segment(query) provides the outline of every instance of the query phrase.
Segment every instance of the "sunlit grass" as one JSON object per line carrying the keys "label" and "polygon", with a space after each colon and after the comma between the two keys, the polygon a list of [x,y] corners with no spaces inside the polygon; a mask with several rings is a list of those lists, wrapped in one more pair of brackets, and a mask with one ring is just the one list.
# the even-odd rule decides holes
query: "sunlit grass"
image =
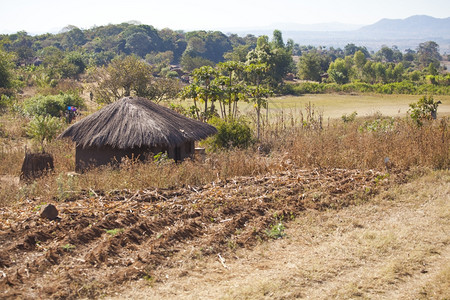
{"label": "sunlit grass", "polygon": [[[325,119],[330,118],[339,118],[344,114],[349,114],[355,111],[361,116],[373,115],[375,113],[380,113],[386,116],[401,117],[405,116],[409,108],[410,103],[417,102],[420,96],[416,95],[396,95],[364,94],[359,95],[339,94],[309,94],[301,96],[285,96],[269,98],[269,120],[282,112],[285,114],[293,113],[297,113],[310,103],[318,110],[322,112]],[[438,115],[443,116],[450,115],[450,96],[436,96],[435,99],[442,101],[438,109]],[[239,102],[238,107],[241,114],[254,114],[254,107],[252,102]],[[193,105],[193,101],[184,100],[176,103],[181,104],[186,107]]]}

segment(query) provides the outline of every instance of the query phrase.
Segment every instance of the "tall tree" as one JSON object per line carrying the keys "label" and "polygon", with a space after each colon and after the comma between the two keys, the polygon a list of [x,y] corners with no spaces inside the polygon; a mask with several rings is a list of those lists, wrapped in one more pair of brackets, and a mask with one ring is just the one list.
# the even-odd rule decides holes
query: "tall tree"
{"label": "tall tree", "polygon": [[269,69],[266,64],[248,64],[246,68],[247,78],[249,85],[249,89],[250,97],[254,104],[257,116],[257,139],[260,140],[261,114],[261,108],[267,108],[268,106],[267,98],[272,94],[272,90],[270,88],[266,83],[265,78],[267,78],[268,73]]}
{"label": "tall tree", "polygon": [[314,52],[310,52],[302,55],[300,58],[297,66],[298,70],[298,76],[302,79],[307,80],[311,80],[321,82],[321,74],[322,72],[320,55],[315,51]]}
{"label": "tall tree", "polygon": [[[226,61],[228,62],[219,63],[218,70],[220,75],[216,79],[223,92],[221,95],[222,100],[221,102],[221,109],[222,117],[228,119],[237,117],[237,105],[238,101],[245,98],[246,87],[243,82],[244,63],[233,61]],[[228,115],[226,109],[226,105],[228,105]]]}
{"label": "tall tree", "polygon": [[6,93],[7,89],[9,89],[12,87],[13,79],[13,66],[14,68],[13,60],[14,56],[8,52],[4,51],[0,48],[0,97],[2,93]]}
{"label": "tall tree", "polygon": [[128,56],[114,59],[107,68],[102,68],[98,69],[97,77],[98,79],[98,86],[95,95],[98,102],[110,103],[124,97],[130,96],[132,93],[138,96],[147,96],[149,83],[152,81],[152,68],[144,61],[135,56]]}
{"label": "tall tree", "polygon": [[[195,111],[197,112],[197,117],[201,120],[206,122],[209,118],[213,116],[215,112],[215,107],[214,103],[218,98],[221,91],[215,80],[218,75],[217,70],[210,66],[204,66],[196,69],[192,72],[192,83],[188,86],[185,87],[181,93],[181,98],[190,98],[194,100]],[[203,102],[204,106],[203,110],[199,115],[198,111],[200,111],[197,105],[197,101]],[[212,106],[208,106],[210,102]]]}
{"label": "tall tree", "polygon": [[275,29],[274,34],[274,38],[270,44],[268,37],[263,35],[258,38],[256,48],[248,53],[246,64],[266,64],[271,86],[276,87],[282,83],[286,74],[293,71],[294,67],[292,56],[292,50],[286,48],[282,39],[281,32]]}
{"label": "tall tree", "polygon": [[438,62],[441,60],[441,56],[439,52],[439,46],[436,42],[432,41],[427,41],[429,42],[420,43],[418,47],[417,52],[419,63],[422,67],[423,68],[428,67],[430,63],[434,63],[436,67],[438,67],[440,63]]}

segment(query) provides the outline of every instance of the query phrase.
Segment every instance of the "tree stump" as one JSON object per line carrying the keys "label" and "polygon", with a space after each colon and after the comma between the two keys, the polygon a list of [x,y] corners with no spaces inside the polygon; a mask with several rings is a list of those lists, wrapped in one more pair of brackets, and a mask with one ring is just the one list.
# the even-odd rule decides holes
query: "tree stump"
{"label": "tree stump", "polygon": [[39,177],[46,173],[46,172],[54,169],[54,164],[52,155],[48,153],[25,153],[25,157],[23,163],[21,171],[20,180],[31,180]]}

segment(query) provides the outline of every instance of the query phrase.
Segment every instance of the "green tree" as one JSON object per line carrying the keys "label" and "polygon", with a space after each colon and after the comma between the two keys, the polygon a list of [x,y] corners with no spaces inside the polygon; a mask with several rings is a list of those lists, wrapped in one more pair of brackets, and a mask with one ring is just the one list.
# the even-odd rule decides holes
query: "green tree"
{"label": "green tree", "polygon": [[432,41],[427,41],[429,42],[420,43],[417,50],[418,60],[420,65],[424,68],[428,67],[430,63],[432,63],[436,65],[434,66],[439,66],[441,58],[441,56],[439,52],[439,46],[436,42]]}
{"label": "green tree", "polygon": [[249,45],[238,45],[234,47],[233,46],[233,50],[225,53],[224,56],[225,60],[230,61],[232,61],[245,62],[249,51],[251,46]]}
{"label": "green tree", "polygon": [[295,66],[294,65],[292,57],[292,50],[285,46],[282,40],[281,32],[277,30],[274,31],[274,36],[270,44],[268,37],[263,35],[258,38],[256,48],[248,53],[246,64],[266,64],[268,77],[271,87],[274,88],[282,84],[283,80],[287,73],[292,72]]}
{"label": "green tree", "polygon": [[[215,108],[214,103],[218,98],[221,91],[215,79],[218,75],[217,70],[210,66],[204,66],[196,69],[192,72],[192,83],[188,86],[183,89],[180,95],[183,99],[189,98],[193,99],[196,113],[197,111],[197,118],[205,122],[213,116],[215,112]],[[204,106],[203,112],[198,113],[200,110],[197,105],[197,101],[203,102]],[[208,105],[211,101],[211,106]]]}
{"label": "green tree", "polygon": [[149,93],[149,85],[152,81],[152,68],[144,61],[133,55],[114,59],[107,68],[99,68],[96,75],[98,81],[98,85],[96,89],[95,96],[98,102],[109,103],[113,102],[123,97],[127,97],[133,94],[137,96],[147,97]]}
{"label": "green tree", "polygon": [[4,51],[0,48],[0,96],[3,94],[8,94],[12,93],[7,91],[12,88],[14,79],[14,74],[13,70],[14,66],[14,55]]}
{"label": "green tree", "polygon": [[384,46],[377,52],[376,57],[378,57],[380,61],[388,62],[392,62],[394,57],[394,51],[390,48],[386,46]]}
{"label": "green tree", "polygon": [[345,60],[338,57],[335,61],[330,64],[328,71],[328,73],[330,77],[335,83],[340,84],[344,84],[349,82],[350,78],[350,70]]}
{"label": "green tree", "polygon": [[75,50],[79,47],[85,44],[87,40],[83,31],[75,26],[71,25],[67,25],[63,30],[63,36],[62,43],[61,43],[64,48],[65,49],[71,51]]}
{"label": "green tree", "polygon": [[152,49],[152,43],[150,39],[146,33],[142,32],[137,32],[132,34],[126,38],[126,48],[128,48],[130,52],[135,54],[139,56],[140,57],[145,57],[145,55],[149,53]]}
{"label": "green tree", "polygon": [[204,66],[208,66],[212,67],[215,65],[214,62],[208,59],[204,58],[200,56],[192,56],[188,53],[184,53],[181,59],[181,65],[184,70],[190,72],[196,69],[200,68]]}
{"label": "green tree", "polygon": [[362,51],[366,57],[370,57],[370,55],[366,47],[359,47],[352,43],[348,44],[344,47],[343,55],[344,54],[346,56],[352,56],[358,51]]}
{"label": "green tree", "polygon": [[374,65],[374,68],[376,76],[378,82],[383,83],[387,83],[386,71],[386,67],[383,63],[379,62]]}
{"label": "green tree", "polygon": [[376,82],[377,78],[377,76],[375,68],[375,64],[371,61],[367,61],[364,66],[362,70],[362,77],[364,81],[372,84]]}
{"label": "green tree", "polygon": [[355,64],[356,72],[357,76],[359,79],[363,79],[364,75],[364,66],[366,65],[367,61],[367,60],[363,52],[359,50],[354,54],[353,59],[353,60]]}
{"label": "green tree", "polygon": [[[239,100],[246,99],[245,93],[246,91],[246,87],[243,81],[244,64],[240,62],[232,61],[226,61],[228,62],[218,63],[218,71],[220,75],[216,79],[217,84],[221,87],[222,91],[220,95],[221,101],[220,100],[221,111],[222,117],[226,119],[229,118],[237,118],[237,104]],[[226,108],[228,104],[228,115]]]}
{"label": "green tree", "polygon": [[299,78],[306,80],[311,80],[321,82],[321,75],[322,71],[320,55],[315,51],[304,54],[301,56],[297,65],[298,73]]}
{"label": "green tree", "polygon": [[260,138],[261,110],[263,108],[268,108],[268,104],[267,99],[272,93],[272,91],[264,79],[267,77],[267,73],[269,69],[266,64],[248,64],[246,67],[247,79],[249,84],[248,91],[249,89],[250,98],[254,104],[257,116],[257,140],[261,139]]}

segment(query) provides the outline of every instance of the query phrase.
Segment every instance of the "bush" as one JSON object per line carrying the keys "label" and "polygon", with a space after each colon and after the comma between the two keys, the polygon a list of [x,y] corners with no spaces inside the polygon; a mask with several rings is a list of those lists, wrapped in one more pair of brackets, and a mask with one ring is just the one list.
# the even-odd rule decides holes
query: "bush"
{"label": "bush", "polygon": [[4,95],[0,94],[0,112],[6,111],[12,104],[12,99],[6,95]]}
{"label": "bush", "polygon": [[243,118],[223,120],[219,118],[214,118],[209,122],[216,127],[218,131],[217,134],[207,139],[206,143],[210,149],[214,151],[221,148],[231,148],[235,147],[240,148],[246,148],[252,144],[253,138],[252,131],[248,124]]}
{"label": "bush", "polygon": [[309,94],[336,93],[340,92],[349,93],[357,92],[358,93],[374,93],[372,92],[383,94],[399,94],[420,95],[424,94],[445,95],[450,95],[450,75],[442,76],[432,76],[428,76],[429,81],[432,79],[435,84],[418,84],[408,80],[385,84],[370,84],[362,82],[355,82],[341,85],[336,83],[326,83],[308,82],[292,84],[290,83],[285,84],[279,91],[282,94],[298,95]]}
{"label": "bush", "polygon": [[49,115],[55,117],[59,117],[63,116],[68,106],[75,106],[79,108],[84,107],[84,102],[82,98],[77,95],[67,94],[61,94],[57,95],[53,95],[45,96],[40,95],[27,99],[24,103],[23,109],[24,113],[30,116],[42,116]]}
{"label": "bush", "polygon": [[39,143],[41,150],[43,150],[45,142],[50,142],[56,137],[58,132],[62,126],[62,122],[58,118],[50,116],[41,116],[37,115],[30,122],[27,128],[27,134],[34,140]]}
{"label": "bush", "polygon": [[354,121],[355,121],[357,114],[357,112],[355,111],[350,114],[349,115],[345,114],[341,116],[341,120],[342,119],[344,123],[350,123]]}
{"label": "bush", "polygon": [[439,104],[441,104],[441,101],[434,101],[434,98],[432,96],[426,97],[428,96],[423,96],[418,102],[410,104],[410,108],[409,112],[411,117],[414,121],[419,127],[423,125],[423,120],[433,120],[437,118],[437,109]]}

